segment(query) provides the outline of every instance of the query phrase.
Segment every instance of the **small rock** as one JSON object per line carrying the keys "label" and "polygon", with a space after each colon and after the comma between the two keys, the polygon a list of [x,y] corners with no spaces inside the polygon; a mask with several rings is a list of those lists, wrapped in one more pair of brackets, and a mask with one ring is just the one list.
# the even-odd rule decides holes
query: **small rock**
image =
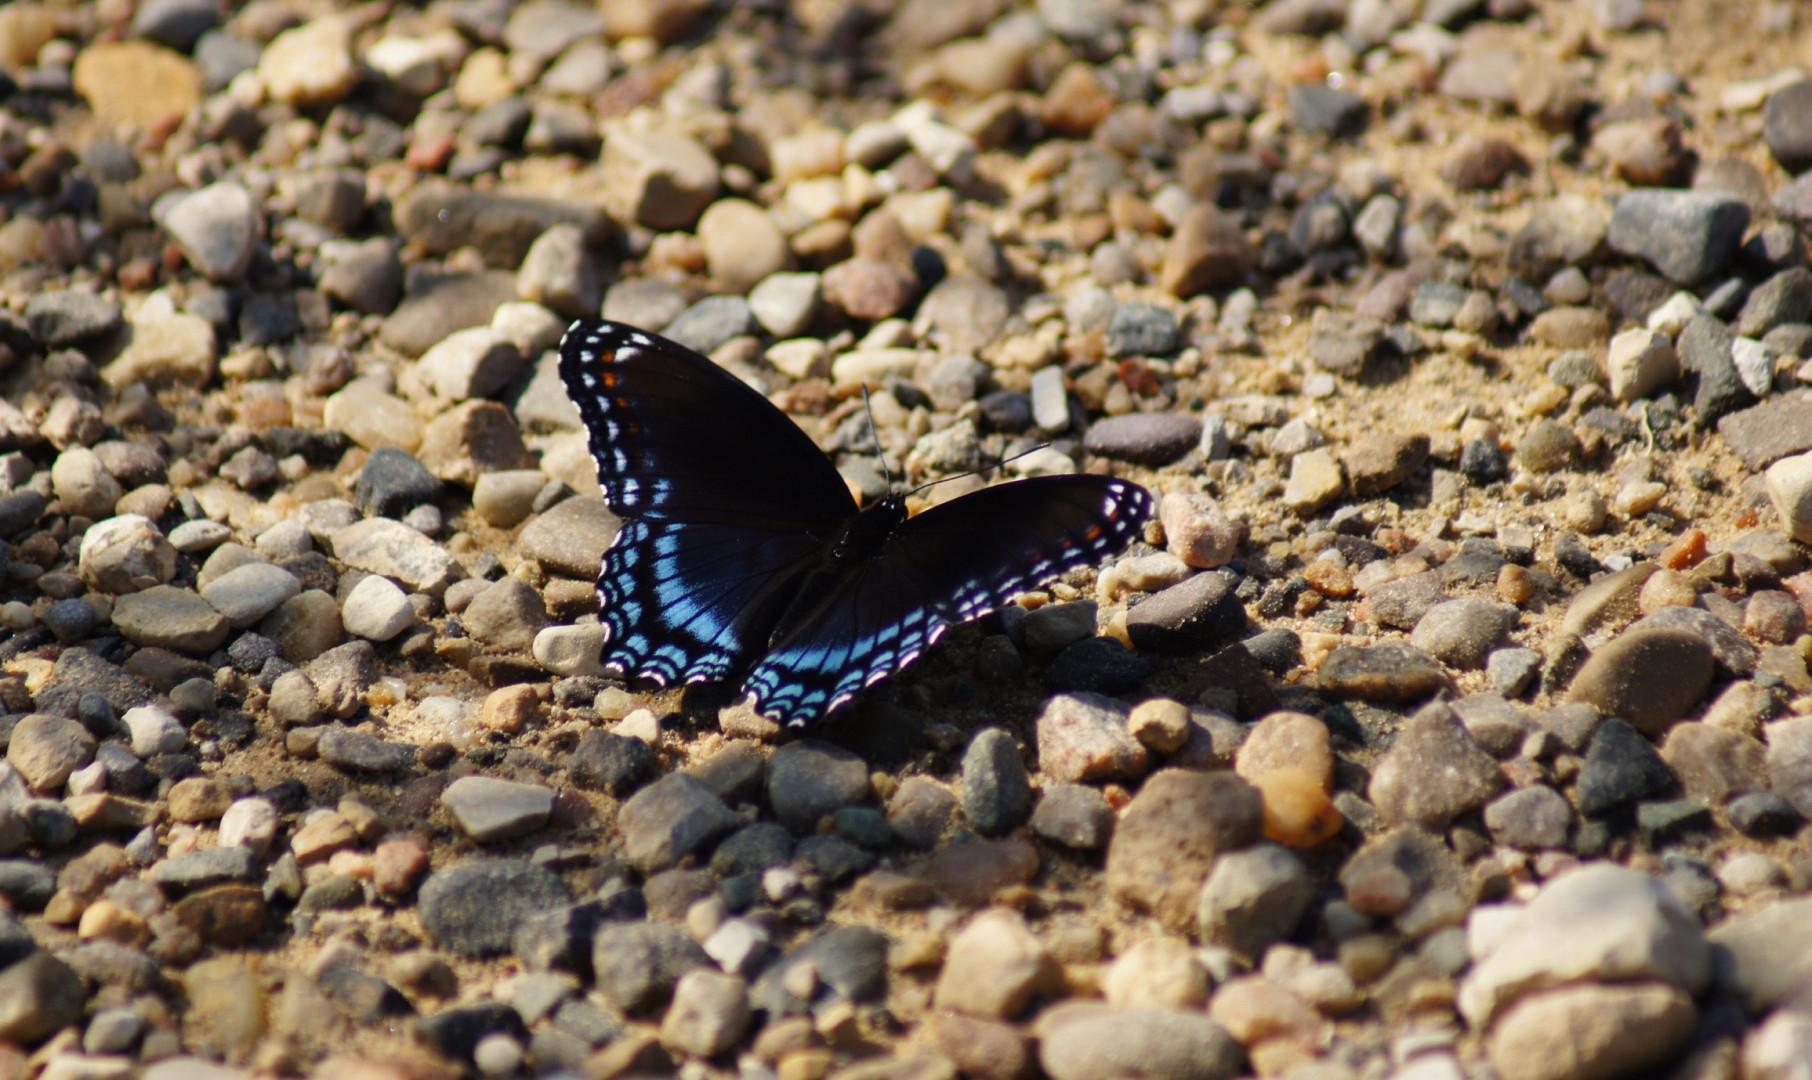
{"label": "small rock", "polygon": [[1673,281],[1685,285],[1699,284],[1718,271],[1736,252],[1749,222],[1749,208],[1742,200],[1723,193],[1658,189],[1640,189],[1628,192],[1618,199],[1608,231],[1609,244],[1616,250],[1645,259]]}
{"label": "small rock", "polygon": [[1436,828],[1481,805],[1505,785],[1506,780],[1496,761],[1477,745],[1450,706],[1436,702],[1414,714],[1391,749],[1376,766],[1367,795],[1387,821],[1413,822]]}
{"label": "small rock", "polygon": [[509,951],[512,932],[525,919],[572,902],[566,888],[551,870],[521,860],[481,859],[432,874],[419,891],[419,909],[422,926],[437,945],[462,956],[480,957],[497,955]]}
{"label": "small rock", "polygon": [[513,838],[535,831],[548,821],[554,800],[554,790],[535,784],[527,784],[480,776],[466,776],[452,782],[442,794],[441,799],[464,832],[477,843],[490,843]]}
{"label": "small rock", "polygon": [[1017,911],[998,907],[981,913],[953,938],[933,996],[938,1007],[985,1018],[1013,1020],[1025,1012],[1039,994],[1055,992],[1061,984],[1060,970]]}

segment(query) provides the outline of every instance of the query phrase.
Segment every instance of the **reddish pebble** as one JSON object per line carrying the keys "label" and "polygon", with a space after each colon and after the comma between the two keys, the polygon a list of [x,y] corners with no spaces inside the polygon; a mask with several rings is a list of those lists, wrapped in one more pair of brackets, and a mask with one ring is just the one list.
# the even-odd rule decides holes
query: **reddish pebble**
{"label": "reddish pebble", "polygon": [[425,837],[410,835],[383,842],[376,847],[374,883],[379,893],[387,897],[404,897],[412,892],[428,868],[428,846]]}
{"label": "reddish pebble", "polygon": [[1349,876],[1344,882],[1347,903],[1363,914],[1388,918],[1400,913],[1413,898],[1414,885],[1407,874],[1393,865],[1379,865]]}
{"label": "reddish pebble", "polygon": [[1785,644],[1798,638],[1806,629],[1807,619],[1798,599],[1791,593],[1779,590],[1759,590],[1750,597],[1745,609],[1743,630],[1751,636],[1766,642]]}
{"label": "reddish pebble", "polygon": [[1667,545],[1656,557],[1656,562],[1663,567],[1677,570],[1690,568],[1703,560],[1708,555],[1707,536],[1701,529],[1691,528]]}
{"label": "reddish pebble", "polygon": [[932,856],[926,877],[938,892],[954,903],[966,906],[979,906],[989,903],[1000,889],[1029,882],[1039,869],[1040,858],[1036,849],[1023,841],[1009,839],[995,842],[975,842],[944,847]]}

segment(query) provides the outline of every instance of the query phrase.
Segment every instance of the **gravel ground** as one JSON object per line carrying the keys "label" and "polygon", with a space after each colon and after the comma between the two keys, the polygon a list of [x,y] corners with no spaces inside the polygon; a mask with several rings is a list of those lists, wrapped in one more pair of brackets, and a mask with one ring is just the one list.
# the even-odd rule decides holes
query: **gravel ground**
{"label": "gravel ground", "polygon": [[[1812,76],[1812,14],[1804,5],[1703,0],[962,0],[439,0],[419,6],[302,0],[105,0],[0,6],[0,1080],[708,1076],[771,1080],[1599,1079],[1622,1076],[1803,1080],[1812,1072],[1812,633]],[[1131,551],[970,627],[800,740],[711,689],[650,695],[603,677],[593,575],[614,528],[551,352],[571,318],[601,315],[668,334],[762,389],[824,447],[864,498],[1019,454],[1008,473],[1108,472],[1149,486],[1162,511]],[[949,499],[987,482],[971,475],[919,498]]]}

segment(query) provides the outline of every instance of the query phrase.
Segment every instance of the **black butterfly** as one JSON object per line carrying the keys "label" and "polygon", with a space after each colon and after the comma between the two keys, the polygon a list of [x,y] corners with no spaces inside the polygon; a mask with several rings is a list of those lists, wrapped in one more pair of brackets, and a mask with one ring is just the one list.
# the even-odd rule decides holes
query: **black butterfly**
{"label": "black butterfly", "polygon": [[625,324],[581,318],[568,328],[560,348],[559,372],[583,419],[606,500],[624,524],[603,558],[598,585],[605,638],[601,659],[605,667],[659,684],[738,679],[762,715],[802,728],[918,657],[950,627],[999,609],[1015,595],[1126,547],[1153,513],[1152,496],[1137,484],[1089,475],[1046,476],[998,485],[946,502],[909,519],[903,496],[893,494],[859,510],[842,476],[810,438],[762,395],[696,352]]}

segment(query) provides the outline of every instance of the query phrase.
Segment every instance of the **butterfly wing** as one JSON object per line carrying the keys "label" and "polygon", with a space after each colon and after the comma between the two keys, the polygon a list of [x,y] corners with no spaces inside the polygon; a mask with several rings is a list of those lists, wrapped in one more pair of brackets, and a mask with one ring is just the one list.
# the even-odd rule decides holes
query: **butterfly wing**
{"label": "butterfly wing", "polygon": [[607,667],[661,684],[722,678],[741,670],[767,642],[767,632],[788,598],[790,583],[809,568],[828,536],[857,511],[853,499],[834,466],[802,430],[757,392],[704,357],[663,338],[608,320],[577,320],[560,344],[559,374],[580,411],[607,503],[625,522],[603,559],[598,584],[605,637],[601,660]]}
{"label": "butterfly wing", "polygon": [[750,671],[743,684],[761,713],[790,726],[805,726],[846,702],[862,689],[912,662],[953,626],[985,615],[1009,603],[1014,595],[1042,586],[1068,570],[1097,562],[1136,539],[1155,507],[1146,489],[1121,480],[1084,475],[1033,478],[988,488],[932,508],[902,524],[877,555],[859,566],[820,614],[778,643]]}

